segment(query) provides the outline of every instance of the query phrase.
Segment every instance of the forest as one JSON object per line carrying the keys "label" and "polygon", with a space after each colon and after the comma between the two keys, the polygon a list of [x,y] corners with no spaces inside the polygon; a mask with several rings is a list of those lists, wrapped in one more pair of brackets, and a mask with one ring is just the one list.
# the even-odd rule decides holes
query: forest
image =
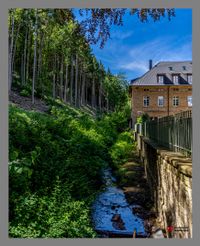
{"label": "forest", "polygon": [[[72,11],[55,9],[10,9],[8,21],[9,31],[8,73],[9,95],[17,94],[23,102],[24,98],[30,98],[33,107],[36,100],[41,99],[48,107],[48,111],[29,110],[10,101],[9,110],[9,236],[16,238],[53,238],[96,237],[91,220],[91,205],[102,186],[101,169],[109,165],[116,169],[121,163],[126,162],[132,153],[134,146],[132,134],[128,124],[130,116],[130,103],[128,93],[128,82],[124,74],[113,75],[109,69],[105,69],[102,62],[97,60],[90,47],[91,43],[101,42],[102,48],[109,35],[109,27],[104,19],[108,19],[116,25],[121,25],[124,10],[90,10],[92,17],[90,22],[79,23],[75,18]],[[140,20],[145,21],[148,15],[156,20],[165,15],[165,9],[158,10],[132,10],[132,14],[138,14]],[[100,28],[99,34],[96,38],[95,31]],[[173,14],[173,10],[168,10],[169,17]],[[88,25],[90,30],[85,30]]]}

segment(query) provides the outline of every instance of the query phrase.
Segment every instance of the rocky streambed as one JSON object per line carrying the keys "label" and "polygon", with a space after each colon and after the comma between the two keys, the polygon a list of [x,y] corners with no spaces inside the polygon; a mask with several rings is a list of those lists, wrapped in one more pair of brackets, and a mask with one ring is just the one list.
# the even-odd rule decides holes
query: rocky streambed
{"label": "rocky streambed", "polygon": [[126,163],[122,168],[123,169],[118,171],[117,180],[113,174],[111,168],[108,168],[103,171],[103,176],[104,188],[100,194],[97,197],[92,207],[92,217],[95,231],[98,233],[98,237],[111,237],[115,238],[119,237],[131,237],[144,238],[149,237],[152,228],[154,224],[154,220],[156,216],[154,212],[151,211],[149,205],[148,207],[149,199],[147,185],[143,176],[144,175],[144,171],[140,165],[131,165],[130,163]]}

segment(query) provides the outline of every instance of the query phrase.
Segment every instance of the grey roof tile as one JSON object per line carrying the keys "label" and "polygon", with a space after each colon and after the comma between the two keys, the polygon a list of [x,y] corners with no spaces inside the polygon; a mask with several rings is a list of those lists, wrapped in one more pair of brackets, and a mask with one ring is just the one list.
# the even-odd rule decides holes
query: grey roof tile
{"label": "grey roof tile", "polygon": [[[151,70],[147,71],[144,75],[138,78],[131,80],[130,86],[135,85],[164,85],[171,84],[173,85],[172,79],[172,75],[175,74],[180,74],[180,80],[179,84],[188,84],[187,79],[187,74],[192,74],[192,61],[167,61],[163,62],[160,62],[153,66]],[[157,75],[160,75],[158,74],[164,75],[164,81],[162,84],[157,82]]]}

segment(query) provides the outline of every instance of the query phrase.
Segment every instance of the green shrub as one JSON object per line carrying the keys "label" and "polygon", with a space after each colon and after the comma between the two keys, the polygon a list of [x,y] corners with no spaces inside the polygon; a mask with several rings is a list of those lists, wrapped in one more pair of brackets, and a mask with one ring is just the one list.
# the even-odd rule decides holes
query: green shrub
{"label": "green shrub", "polygon": [[62,184],[61,187],[61,183],[58,179],[53,190],[49,195],[42,196],[36,193],[34,194],[29,194],[25,197],[21,196],[16,200],[15,213],[15,218],[14,222],[10,223],[9,230],[9,237],[19,238],[72,238],[77,237],[81,238],[88,237],[92,238],[96,236],[96,234],[93,230],[91,224],[89,212],[88,208],[92,200],[84,201],[77,201],[73,200],[68,192],[69,188]]}
{"label": "green shrub", "polygon": [[[91,200],[100,188],[101,184],[101,169],[106,166],[109,162],[118,163],[122,162],[130,155],[132,146],[132,138],[129,132],[122,133],[127,127],[127,112],[116,112],[112,114],[104,115],[96,119],[91,115],[79,109],[74,108],[65,104],[59,100],[53,100],[46,98],[47,102],[52,106],[49,115],[37,112],[24,110],[12,105],[9,108],[9,205],[10,237],[95,237],[90,220],[90,210]],[[56,193],[57,199],[61,202],[55,202],[52,192],[56,186],[58,190]],[[60,181],[59,186],[54,184],[57,182],[58,176]]]}
{"label": "green shrub", "polygon": [[111,147],[110,152],[110,153],[114,167],[118,167],[119,165],[124,163],[132,156],[134,148],[133,142],[133,138],[132,133],[127,131],[128,132],[124,132],[119,135],[117,140],[115,144]]}

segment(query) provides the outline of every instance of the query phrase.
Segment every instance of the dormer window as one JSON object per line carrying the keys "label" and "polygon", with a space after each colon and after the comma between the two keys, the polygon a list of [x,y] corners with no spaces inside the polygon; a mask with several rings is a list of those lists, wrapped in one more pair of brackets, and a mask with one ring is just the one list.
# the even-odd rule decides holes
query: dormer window
{"label": "dormer window", "polygon": [[188,74],[187,77],[187,82],[190,84],[192,84],[192,74]]}
{"label": "dormer window", "polygon": [[157,77],[157,81],[159,84],[163,84],[164,82],[164,75],[158,75]]}
{"label": "dormer window", "polygon": [[173,84],[178,84],[179,82],[179,75],[178,74],[174,74],[173,76],[172,74],[172,78]]}
{"label": "dormer window", "polygon": [[183,66],[183,70],[185,71],[186,70],[186,66]]}
{"label": "dormer window", "polygon": [[171,72],[173,69],[173,67],[170,66],[169,69]]}

